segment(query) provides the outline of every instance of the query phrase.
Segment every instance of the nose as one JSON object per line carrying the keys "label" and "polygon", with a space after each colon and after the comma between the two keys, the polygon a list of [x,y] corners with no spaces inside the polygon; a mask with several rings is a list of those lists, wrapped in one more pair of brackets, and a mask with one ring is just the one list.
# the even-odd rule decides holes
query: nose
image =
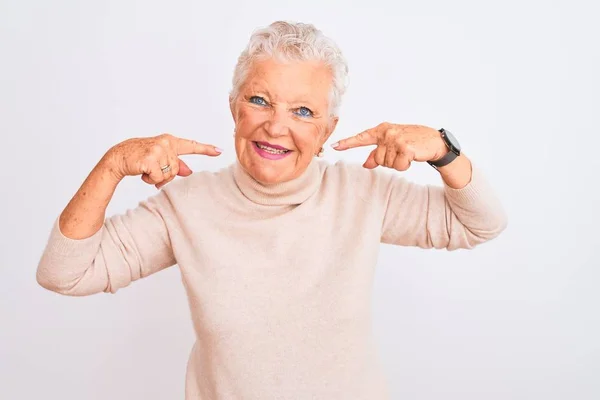
{"label": "nose", "polygon": [[289,134],[289,124],[287,112],[284,110],[279,109],[275,109],[271,114],[269,119],[265,123],[265,128],[268,134],[272,137],[277,137],[284,136]]}

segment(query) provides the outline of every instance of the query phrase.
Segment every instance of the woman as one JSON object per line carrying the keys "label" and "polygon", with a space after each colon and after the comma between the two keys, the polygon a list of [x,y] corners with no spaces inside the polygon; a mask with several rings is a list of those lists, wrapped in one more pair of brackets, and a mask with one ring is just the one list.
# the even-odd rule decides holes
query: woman
{"label": "woman", "polygon": [[[139,279],[178,263],[187,293],[197,338],[189,359],[186,381],[186,399],[387,399],[386,385],[378,367],[370,330],[370,305],[372,281],[380,243],[447,249],[471,248],[495,237],[506,227],[506,216],[481,175],[460,150],[456,140],[446,131],[418,125],[383,124],[332,145],[338,151],[366,145],[376,146],[362,167],[341,162],[331,165],[316,158],[335,128],[340,100],[345,90],[346,64],[336,45],[311,25],[277,22],[253,34],[235,69],[229,105],[235,125],[236,163],[217,172],[193,172],[178,156],[184,154],[220,155],[220,148],[166,134],[155,137],[129,139],[111,148],[98,163],[56,221],[38,268],[37,279],[43,287],[63,294],[77,296],[116,291]],[[105,218],[105,210],[118,184],[125,176],[137,176],[163,190],[126,213]],[[440,187],[423,186],[408,182],[393,170],[405,171],[414,162],[431,162],[444,182]]]}

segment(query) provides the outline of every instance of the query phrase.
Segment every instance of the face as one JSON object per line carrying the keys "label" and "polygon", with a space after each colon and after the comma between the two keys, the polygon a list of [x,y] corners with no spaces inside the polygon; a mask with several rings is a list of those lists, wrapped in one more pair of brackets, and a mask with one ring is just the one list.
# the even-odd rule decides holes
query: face
{"label": "face", "polygon": [[237,156],[243,168],[258,181],[264,184],[280,183],[294,179],[303,173],[333,131],[337,123],[337,119],[329,116],[329,95],[332,83],[331,71],[325,65],[315,62],[299,62],[281,63],[270,59],[254,63],[236,99],[231,102],[231,109],[236,128],[235,143]]}

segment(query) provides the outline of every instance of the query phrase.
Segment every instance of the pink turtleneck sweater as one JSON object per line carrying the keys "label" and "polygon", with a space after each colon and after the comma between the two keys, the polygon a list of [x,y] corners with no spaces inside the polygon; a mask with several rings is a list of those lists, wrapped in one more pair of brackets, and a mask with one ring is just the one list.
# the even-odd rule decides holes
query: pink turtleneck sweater
{"label": "pink turtleneck sweater", "polygon": [[320,399],[387,400],[386,384],[378,365],[371,330],[371,291],[380,243],[447,249],[471,248],[497,236],[506,226],[506,214],[479,171],[474,167],[471,182],[462,189],[418,185],[405,180],[401,173],[381,168],[370,170],[340,162],[332,165],[316,158],[302,176],[293,181],[268,187],[258,184],[236,163],[217,172],[202,172],[174,181],[133,210],[107,219],[103,227],[91,237],[77,241],[63,236],[56,221],[38,267],[37,279],[43,287],[67,295],[82,296],[104,291],[113,293],[133,282],[177,263],[188,295],[197,340],[190,353],[186,379],[186,399],[219,400]]}

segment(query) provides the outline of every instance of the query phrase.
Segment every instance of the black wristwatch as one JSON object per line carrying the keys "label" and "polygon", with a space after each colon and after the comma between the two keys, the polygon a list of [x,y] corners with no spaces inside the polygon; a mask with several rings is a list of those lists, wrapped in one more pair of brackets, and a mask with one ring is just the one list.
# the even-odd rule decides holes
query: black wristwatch
{"label": "black wristwatch", "polygon": [[427,162],[435,168],[442,167],[450,163],[460,155],[461,149],[460,145],[454,136],[446,129],[442,128],[438,130],[448,149],[448,153],[437,161],[429,161]]}

